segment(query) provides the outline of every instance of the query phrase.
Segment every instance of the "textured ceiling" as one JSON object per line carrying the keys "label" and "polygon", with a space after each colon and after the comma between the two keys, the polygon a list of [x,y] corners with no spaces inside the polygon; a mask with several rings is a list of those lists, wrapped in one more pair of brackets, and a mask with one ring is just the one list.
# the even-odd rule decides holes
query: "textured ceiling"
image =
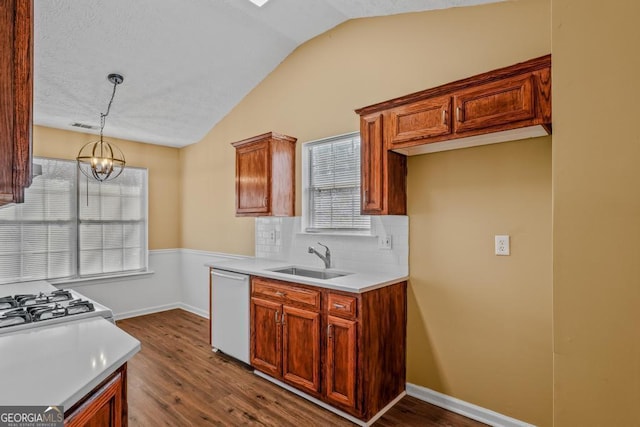
{"label": "textured ceiling", "polygon": [[271,0],[261,8],[245,0],[35,0],[35,93],[34,120],[36,124],[71,130],[74,122],[98,126],[100,113],[105,111],[112,87],[105,77],[112,72],[122,73],[125,79],[118,89],[104,132],[108,136],[178,147],[197,142],[288,55],[299,45],[349,19],[472,5],[499,1],[488,0]]}

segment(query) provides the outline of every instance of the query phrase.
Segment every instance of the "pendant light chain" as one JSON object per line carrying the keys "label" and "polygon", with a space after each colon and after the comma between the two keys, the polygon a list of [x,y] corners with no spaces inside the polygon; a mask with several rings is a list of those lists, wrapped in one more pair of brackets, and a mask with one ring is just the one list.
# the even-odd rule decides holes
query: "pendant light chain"
{"label": "pendant light chain", "polygon": [[119,84],[117,80],[114,80],[112,94],[109,102],[108,105],[106,113],[101,113],[101,119],[100,136],[100,140],[104,139],[103,138],[103,130],[106,123],[106,117],[109,115],[111,106],[113,102],[115,96],[117,85]]}

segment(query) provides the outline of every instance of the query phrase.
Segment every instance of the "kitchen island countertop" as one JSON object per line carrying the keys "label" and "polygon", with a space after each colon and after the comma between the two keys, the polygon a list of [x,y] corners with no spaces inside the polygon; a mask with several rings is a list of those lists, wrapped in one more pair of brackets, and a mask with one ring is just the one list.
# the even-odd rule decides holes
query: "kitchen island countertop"
{"label": "kitchen island countertop", "polygon": [[66,411],[126,362],[140,350],[140,342],[126,333],[110,322],[101,317],[77,320],[49,326],[18,331],[0,336],[0,375],[7,387],[0,388],[0,405],[30,405],[63,406]]}
{"label": "kitchen island countertop", "polygon": [[[236,273],[246,274],[320,287],[354,293],[362,293],[397,283],[408,279],[408,275],[401,271],[390,271],[386,272],[370,271],[366,272],[349,269],[328,269],[329,272],[348,272],[349,274],[343,276],[325,280],[290,274],[279,273],[271,270],[294,266],[291,262],[282,261],[263,258],[253,258],[248,257],[204,264],[208,267]],[[317,268],[296,265],[296,267],[303,267],[318,270]]]}

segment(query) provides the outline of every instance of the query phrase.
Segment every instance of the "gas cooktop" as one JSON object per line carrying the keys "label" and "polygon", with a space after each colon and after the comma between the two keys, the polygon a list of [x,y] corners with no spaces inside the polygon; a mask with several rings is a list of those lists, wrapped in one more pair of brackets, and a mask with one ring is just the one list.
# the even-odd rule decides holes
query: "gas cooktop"
{"label": "gas cooktop", "polygon": [[57,289],[53,286],[45,282],[35,282],[31,285],[27,282],[22,284],[0,285],[0,295],[3,295],[3,290],[25,292],[6,295],[0,297],[0,334],[17,330],[47,325],[87,317],[100,316],[112,321],[112,312],[107,308],[86,298],[73,290]]}

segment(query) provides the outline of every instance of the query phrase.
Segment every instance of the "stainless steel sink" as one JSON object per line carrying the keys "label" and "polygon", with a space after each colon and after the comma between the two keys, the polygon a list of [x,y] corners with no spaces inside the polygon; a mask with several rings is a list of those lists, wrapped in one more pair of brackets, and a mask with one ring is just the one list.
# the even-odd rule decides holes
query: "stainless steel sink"
{"label": "stainless steel sink", "polygon": [[315,270],[302,267],[293,266],[289,267],[269,270],[278,273],[300,276],[318,279],[325,280],[331,279],[348,275],[353,273],[319,270]]}

